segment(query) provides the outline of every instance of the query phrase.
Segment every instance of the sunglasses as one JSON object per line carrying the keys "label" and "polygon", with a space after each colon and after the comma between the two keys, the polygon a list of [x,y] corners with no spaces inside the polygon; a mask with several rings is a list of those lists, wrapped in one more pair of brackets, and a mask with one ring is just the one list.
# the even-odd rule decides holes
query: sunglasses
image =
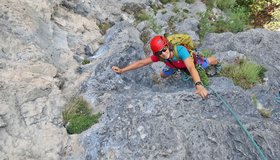
{"label": "sunglasses", "polygon": [[160,56],[162,53],[167,51],[168,47],[167,46],[162,49],[162,50],[155,53],[157,56]]}

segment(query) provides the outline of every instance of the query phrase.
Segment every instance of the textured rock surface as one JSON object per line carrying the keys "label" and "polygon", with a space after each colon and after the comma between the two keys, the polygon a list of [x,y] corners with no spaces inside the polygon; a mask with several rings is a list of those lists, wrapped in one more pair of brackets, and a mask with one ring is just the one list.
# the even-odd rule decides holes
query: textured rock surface
{"label": "textured rock surface", "polygon": [[[114,54],[98,64],[91,77],[84,85],[84,96],[93,101],[94,106],[106,109],[100,123],[82,134],[81,140],[86,151],[85,158],[90,159],[260,159],[257,150],[253,147],[252,143],[219,98],[211,91],[209,100],[203,100],[195,94],[192,84],[186,84],[179,78],[155,81],[153,67],[146,67],[120,75],[114,74],[109,70],[112,65],[124,66],[142,56],[140,45],[134,42],[124,42],[125,37],[134,37],[137,31],[128,26],[120,25],[122,32],[114,32],[114,40],[109,41],[111,45],[123,43],[117,50],[108,46],[108,52],[115,50]],[[267,83],[257,86],[249,91],[245,91],[239,87],[233,85],[231,80],[219,77],[212,78],[210,86],[228,102],[239,116],[241,121],[252,135],[268,159],[276,159],[280,156],[279,126],[279,106],[272,102],[279,88],[279,70],[273,70],[273,64],[267,73],[268,77]],[[242,53],[249,57],[254,53],[259,54],[257,47],[251,47],[257,50],[253,50],[248,47],[253,46],[257,41],[243,40],[249,43],[239,43],[239,38],[248,37],[248,33],[254,37],[261,36],[265,39],[269,39],[273,33],[278,40],[280,33],[270,32],[263,30],[252,30],[235,35],[227,33],[210,35],[203,47],[214,50],[219,54],[226,52],[233,52]],[[253,104],[251,97],[253,93],[262,98],[268,107],[273,110],[272,118],[266,119],[262,118]],[[262,59],[261,64],[268,63],[270,58],[277,59],[279,54],[277,47],[279,42],[267,40],[263,42],[262,46],[266,53]],[[236,48],[231,44],[239,44]],[[257,56],[251,58],[258,61]]]}
{"label": "textured rock surface", "polygon": [[[0,31],[1,35],[0,42],[0,107],[0,159],[60,159],[65,156],[66,152],[71,150],[74,146],[76,136],[69,136],[62,124],[62,112],[66,103],[72,95],[76,94],[76,91],[80,84],[86,77],[86,73],[81,75],[76,73],[76,69],[79,65],[73,58],[73,54],[84,54],[78,51],[83,50],[84,44],[97,47],[100,36],[99,30],[94,21],[90,21],[86,18],[68,11],[60,6],[61,1],[50,1],[8,0],[2,0],[0,3]],[[64,20],[62,17],[68,17],[69,21]],[[97,36],[94,39],[92,35]],[[91,29],[84,29],[87,27]]]}
{"label": "textured rock surface", "polygon": [[[163,65],[159,63],[120,75],[111,72],[112,65],[124,66],[138,59],[145,57],[143,49],[143,43],[139,37],[148,32],[148,39],[156,33],[149,28],[151,24],[147,20],[135,26],[133,15],[143,9],[156,17],[155,21],[162,29],[160,33],[171,32],[174,28],[180,32],[189,33],[195,41],[199,41],[198,34],[198,18],[197,13],[206,11],[206,7],[200,0],[196,0],[194,4],[176,3],[176,7],[181,11],[178,15],[173,13],[174,5],[169,4],[163,5],[157,0],[137,1],[121,0],[117,2],[113,0],[44,0],[40,1],[26,0],[0,0],[0,158],[5,160],[16,159],[155,159],[260,159],[256,150],[229,112],[225,109],[220,99],[216,97],[212,90],[208,100],[203,100],[195,94],[192,82],[184,82],[178,77],[163,79],[159,78],[157,67]],[[234,57],[244,56],[260,63],[268,69],[266,83],[257,86],[250,90],[244,91],[240,87],[234,86],[231,80],[221,77],[211,78],[211,87],[228,101],[259,145],[268,159],[277,159],[280,155],[279,125],[280,117],[279,104],[275,104],[273,100],[280,88],[279,83],[280,72],[279,61],[279,32],[272,32],[260,29],[256,29],[236,34],[228,33],[208,35],[201,47],[213,50],[219,58],[230,63]],[[81,93],[93,106],[94,112],[104,112],[99,123],[79,135],[68,135],[63,125],[62,115],[65,105],[71,97]],[[273,111],[272,117],[267,119],[263,118],[252,103],[251,97],[254,93],[262,104]],[[171,30],[167,25],[167,20],[174,15],[184,17],[176,17],[180,22],[174,24]],[[102,35],[98,25],[108,23],[114,25]],[[152,4],[161,7],[156,13],[151,9]],[[80,65],[84,59],[88,59],[92,62],[87,65]]]}

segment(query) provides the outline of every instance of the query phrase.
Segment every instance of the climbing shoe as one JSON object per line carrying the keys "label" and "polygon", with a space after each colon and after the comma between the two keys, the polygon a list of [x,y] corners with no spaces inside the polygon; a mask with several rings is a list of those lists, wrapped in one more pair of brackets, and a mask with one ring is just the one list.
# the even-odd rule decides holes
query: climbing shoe
{"label": "climbing shoe", "polygon": [[206,74],[211,77],[212,77],[219,74],[221,72],[222,68],[221,64],[220,63],[216,65],[213,65],[209,66],[206,70]]}

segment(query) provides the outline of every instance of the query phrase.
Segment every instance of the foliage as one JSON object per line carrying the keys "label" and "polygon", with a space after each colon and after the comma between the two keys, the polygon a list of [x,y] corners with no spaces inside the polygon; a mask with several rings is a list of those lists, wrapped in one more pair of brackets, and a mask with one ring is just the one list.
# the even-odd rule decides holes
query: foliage
{"label": "foliage", "polygon": [[98,122],[98,120],[101,116],[101,113],[95,114],[96,115],[91,114],[91,108],[90,110],[89,105],[82,97],[78,97],[73,100],[68,104],[66,109],[63,113],[63,119],[65,124],[67,124],[66,127],[68,133],[71,134],[80,133],[85,130],[87,129],[94,124]]}
{"label": "foliage", "polygon": [[203,2],[206,4],[208,9],[210,10],[215,7],[217,7],[222,10],[228,10],[232,8],[236,5],[236,0],[204,0]]}
{"label": "foliage", "polygon": [[200,65],[196,65],[196,68],[200,77],[201,81],[203,84],[203,85],[208,86],[209,84],[209,79],[206,72]]}
{"label": "foliage", "polygon": [[164,9],[161,13],[162,15],[163,13],[163,15],[167,13],[166,9],[165,11]]}
{"label": "foliage", "polygon": [[108,23],[109,22],[105,22],[98,25],[98,26],[101,32],[101,34],[103,34],[104,35],[108,29],[112,27],[112,24]]}
{"label": "foliage", "polygon": [[174,5],[173,9],[171,10],[175,13],[179,13],[180,11],[180,9],[176,6],[178,5]]}
{"label": "foliage", "polygon": [[148,21],[149,24],[152,29],[157,33],[161,32],[161,28],[160,26],[156,24],[156,22],[155,18],[150,15],[149,15],[144,11],[143,11],[139,12],[139,13],[135,15],[136,23],[138,23],[142,21]]}
{"label": "foliage", "polygon": [[160,9],[162,9],[162,6],[157,4],[158,3],[152,3],[150,6],[155,12]]}
{"label": "foliage", "polygon": [[151,18],[149,21],[149,23],[151,27],[155,32],[156,33],[160,33],[161,31],[161,27],[160,26],[156,24],[156,22],[154,18]]}
{"label": "foliage", "polygon": [[219,17],[216,22],[212,24],[214,28],[214,32],[216,32],[220,33],[229,31],[229,25],[230,27],[229,20],[227,20],[223,17]]}
{"label": "foliage", "polygon": [[[221,32],[234,32],[234,33],[242,31],[246,28],[250,28],[250,24],[256,27],[264,27],[271,30],[279,30],[280,26],[280,22],[279,17],[280,13],[279,9],[280,5],[280,0],[226,0],[228,1],[222,0],[202,0],[207,6],[207,11],[203,14],[201,14],[201,18],[199,23],[200,31],[199,35],[202,40],[206,34],[212,32],[220,33]],[[212,12],[213,7],[217,7],[224,11],[225,15],[217,17]]]}
{"label": "foliage", "polygon": [[236,3],[240,6],[246,7],[247,5],[248,7],[256,0],[236,0]]}
{"label": "foliage", "polygon": [[255,2],[250,5],[250,7],[252,14],[256,14],[255,15],[259,13],[259,12],[264,10],[269,4],[269,2],[265,0],[256,0]]}
{"label": "foliage", "polygon": [[273,31],[276,31],[280,29],[280,21],[274,21],[270,22],[264,25],[265,28]]}
{"label": "foliage", "polygon": [[280,5],[280,1],[278,0],[272,0],[272,4],[273,3],[277,5]]}
{"label": "foliage", "polygon": [[280,6],[280,1],[278,0],[237,0],[237,4],[244,7],[250,14],[250,16],[251,22],[250,20],[251,25],[255,26],[256,27],[264,27],[271,30],[276,30],[280,28],[280,23],[275,16],[279,10],[278,10]]}
{"label": "foliage", "polygon": [[214,32],[218,33],[225,32],[232,32],[236,33],[242,31],[247,25],[249,20],[249,16],[245,9],[241,7],[227,13],[228,14],[227,18],[225,17],[220,16],[217,20],[211,20],[213,19],[213,15],[210,10],[207,10],[201,17],[199,24],[200,31],[199,36],[203,39],[206,34],[209,33]]}
{"label": "foliage", "polygon": [[235,6],[236,3],[235,0],[216,0],[216,3],[217,7],[221,9],[222,10],[228,10]]}
{"label": "foliage", "polygon": [[191,4],[195,2],[195,0],[185,0],[185,2]]}
{"label": "foliage", "polygon": [[177,0],[160,0],[161,3],[164,4],[170,3],[177,2]]}
{"label": "foliage", "polygon": [[229,14],[229,20],[227,22],[227,27],[229,31],[236,33],[242,31],[246,27],[249,22],[249,17],[248,13],[245,8],[241,7],[234,10],[234,11]]}
{"label": "foliage", "polygon": [[98,120],[101,115],[100,113],[96,115],[90,115],[78,116],[78,115],[71,118],[69,122],[70,124],[71,125],[67,126],[67,132],[70,134],[78,134],[87,129],[91,126],[96,123],[98,123]]}
{"label": "foliage", "polygon": [[203,57],[207,57],[205,58],[212,56],[210,55],[214,55],[213,54],[210,50],[206,49],[201,51],[203,52],[201,53],[200,53]]}
{"label": "foliage", "polygon": [[141,22],[142,21],[149,20],[151,18],[146,12],[142,11],[140,12],[139,13],[135,15],[136,22]]}
{"label": "foliage", "polygon": [[207,10],[202,16],[201,14],[201,19],[199,21],[199,30],[200,28],[199,35],[202,40],[208,32],[209,33],[214,32],[215,28],[214,27],[211,23],[208,18],[209,18],[211,14],[210,10]]}
{"label": "foliage", "polygon": [[[271,15],[272,15],[272,21],[264,25],[264,27],[270,30],[276,31],[276,30],[280,29],[280,7],[274,11]],[[279,4],[280,6],[280,1]]]}
{"label": "foliage", "polygon": [[225,66],[222,70],[220,74],[222,76],[228,77],[232,79],[234,83],[235,84],[240,86],[245,89],[248,89],[252,87],[257,84],[262,82],[264,77],[264,73],[266,70],[266,69],[259,65],[255,63],[245,60],[240,60],[237,64]]}
{"label": "foliage", "polygon": [[202,0],[202,2],[206,4],[208,10],[209,9],[210,11],[214,6],[215,8],[216,2],[216,0]]}
{"label": "foliage", "polygon": [[85,65],[90,63],[91,62],[87,59],[85,59],[82,61],[82,65]]}
{"label": "foliage", "polygon": [[168,31],[171,33],[177,33],[175,25],[176,23],[181,22],[186,19],[188,18],[188,13],[189,11],[185,9],[181,10],[183,9],[178,8],[178,7],[175,3],[174,6],[172,10],[172,11],[177,14],[175,15],[170,16],[167,23],[168,25]]}
{"label": "foliage", "polygon": [[175,28],[176,28],[174,24],[175,24],[175,23],[178,19],[179,18],[175,16],[171,16],[168,21],[167,24],[169,28],[170,32],[174,33],[175,32]]}

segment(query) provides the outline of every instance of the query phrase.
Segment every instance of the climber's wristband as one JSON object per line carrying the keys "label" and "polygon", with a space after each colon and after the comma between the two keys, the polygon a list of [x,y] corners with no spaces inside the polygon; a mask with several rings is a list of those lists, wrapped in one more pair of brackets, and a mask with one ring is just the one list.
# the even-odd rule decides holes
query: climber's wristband
{"label": "climber's wristband", "polygon": [[203,82],[199,81],[195,83],[195,86],[200,85],[202,85],[202,83]]}

